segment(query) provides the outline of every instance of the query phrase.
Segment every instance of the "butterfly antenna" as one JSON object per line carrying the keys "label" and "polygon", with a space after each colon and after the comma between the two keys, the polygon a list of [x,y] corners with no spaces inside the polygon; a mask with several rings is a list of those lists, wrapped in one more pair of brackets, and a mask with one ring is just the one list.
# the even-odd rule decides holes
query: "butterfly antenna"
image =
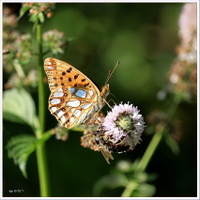
{"label": "butterfly antenna", "polygon": [[110,78],[117,67],[119,65],[120,61],[117,61],[113,69],[109,71],[109,73],[106,79],[105,86],[107,84]]}
{"label": "butterfly antenna", "polygon": [[113,99],[109,100],[112,101],[115,103],[114,99],[117,101],[118,101],[118,98],[115,96],[117,95],[115,95],[111,92],[110,91],[110,95],[114,97],[115,98]]}

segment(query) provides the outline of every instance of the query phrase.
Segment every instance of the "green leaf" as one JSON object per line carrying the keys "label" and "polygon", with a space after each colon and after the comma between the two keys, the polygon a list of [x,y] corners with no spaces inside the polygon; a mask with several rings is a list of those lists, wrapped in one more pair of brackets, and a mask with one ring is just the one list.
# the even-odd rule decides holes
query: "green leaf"
{"label": "green leaf", "polygon": [[133,192],[131,196],[138,197],[145,197],[143,196],[147,197],[150,197],[154,195],[156,191],[156,187],[154,185],[145,183],[141,183],[143,184],[139,184],[137,189],[133,191]]}
{"label": "green leaf", "polygon": [[127,185],[128,181],[128,179],[122,174],[111,174],[103,177],[99,180],[98,181],[95,185],[94,188],[94,194],[95,196],[99,196],[101,193],[105,188],[114,189],[120,187],[125,187]]}
{"label": "green leaf", "polygon": [[175,155],[179,154],[180,151],[178,143],[174,140],[170,134],[167,134],[165,138],[166,143],[171,150]]}
{"label": "green leaf", "polygon": [[39,12],[38,17],[40,22],[43,23],[45,18],[44,19],[44,14],[41,12]]}
{"label": "green leaf", "polygon": [[45,133],[44,133],[42,138],[38,140],[33,136],[31,135],[19,135],[11,138],[8,142],[6,146],[6,148],[8,151],[8,156],[9,158],[13,158],[15,164],[18,165],[24,177],[27,178],[26,167],[27,161],[31,153],[36,150],[37,146],[40,145],[49,139],[52,135],[53,134],[49,131]]}
{"label": "green leaf", "polygon": [[35,22],[33,23],[38,22],[38,14],[34,13],[32,14],[31,15],[29,19],[29,21],[33,22]]}
{"label": "green leaf", "polygon": [[31,135],[17,135],[19,136],[12,137],[9,141],[6,147],[8,151],[8,157],[14,159],[14,163],[17,165],[19,165],[19,167],[24,177],[27,178],[26,167],[26,165],[28,158],[32,152],[36,149],[36,143],[37,141],[35,137]]}
{"label": "green leaf", "polygon": [[24,6],[24,4],[20,10],[20,14],[18,19],[20,19],[30,8],[30,6]]}
{"label": "green leaf", "polygon": [[18,89],[14,88],[9,90],[4,91],[3,100],[3,118],[12,122],[27,124],[34,128],[36,128],[36,118],[37,120],[35,113],[35,105],[33,100],[29,93],[25,90],[23,89]]}

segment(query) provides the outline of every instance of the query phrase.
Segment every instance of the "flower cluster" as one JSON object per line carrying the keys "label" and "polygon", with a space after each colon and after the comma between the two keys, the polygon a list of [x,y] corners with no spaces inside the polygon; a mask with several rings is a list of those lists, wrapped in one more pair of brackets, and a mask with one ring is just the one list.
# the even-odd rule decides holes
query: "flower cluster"
{"label": "flower cluster", "polygon": [[[27,87],[36,88],[37,86],[37,71],[35,69],[31,69],[25,77],[24,73],[21,77],[19,74],[21,72],[17,73],[13,73],[9,79],[4,85],[5,90],[6,89],[9,89],[15,87],[21,87],[22,84]],[[15,65],[18,65],[16,62]]]}
{"label": "flower cluster", "polygon": [[4,57],[4,63],[8,63],[5,65],[4,65],[8,71],[12,68],[7,65],[9,63],[12,65],[9,61],[17,60],[20,65],[25,65],[30,62],[30,60],[32,56],[32,42],[31,35],[29,34],[18,34],[16,35],[17,32],[13,32],[15,33],[11,34],[13,37],[13,39],[6,40],[6,39],[4,40],[5,44],[5,50],[9,51],[9,54],[5,56]]}
{"label": "flower cluster", "polygon": [[[91,129],[87,129],[81,139],[81,145],[85,147],[91,148],[93,150],[97,151],[101,151],[103,155],[109,164],[109,158],[112,159],[111,153],[114,152],[120,153],[129,151],[134,149],[134,148],[141,140],[141,135],[145,128],[145,124],[142,116],[137,108],[131,104],[127,103],[123,104],[122,103],[118,105],[115,105],[110,112],[108,112],[107,116],[101,118],[98,122],[93,124]],[[96,130],[95,128],[96,125]]]}
{"label": "flower cluster", "polygon": [[4,7],[3,10],[3,28],[9,29],[10,30],[15,27],[16,27],[17,23],[17,18],[15,14],[13,14],[11,9],[7,7]]}
{"label": "flower cluster", "polygon": [[[14,87],[22,86],[22,85],[30,87],[35,87],[37,83],[37,77],[35,70],[28,71],[28,65],[31,61],[34,50],[34,46],[32,43],[32,39],[30,34],[22,34],[17,31],[17,16],[11,12],[13,10],[5,6],[3,9],[3,65],[5,71],[11,74],[9,80],[5,83],[4,88],[6,89]],[[30,20],[36,24],[40,22],[42,23],[44,19],[44,16],[48,17],[52,17],[52,10],[54,7],[54,3],[23,3],[19,13],[21,18],[28,10],[30,15]],[[50,52],[53,54],[63,53],[62,47],[67,43],[64,37],[64,33],[60,32],[56,30],[52,30],[47,32],[43,34],[43,41],[44,53],[48,53]]]}
{"label": "flower cluster", "polygon": [[[4,7],[3,10],[3,50],[4,48],[3,56],[4,54],[3,61],[4,65],[5,63],[7,64],[3,66],[5,67],[3,68],[8,72],[12,71],[13,67],[10,61],[11,60],[13,59],[14,55],[9,53],[14,49],[13,45],[19,36],[20,35],[15,29],[15,28],[17,25],[17,16],[14,14],[13,14],[11,9],[7,7]],[[4,53],[5,52],[7,52],[8,53]]]}
{"label": "flower cluster", "polygon": [[167,123],[168,125],[168,132],[169,132],[168,136],[167,136],[169,140],[173,139],[174,141],[178,143],[179,142],[182,140],[182,125],[180,119],[172,119],[174,120],[170,122],[172,123],[168,123],[167,114],[166,112],[162,112],[162,111],[155,109],[157,110],[153,110],[146,118],[147,124],[148,122],[149,128],[146,132],[149,134],[153,134],[156,132],[160,132]]}
{"label": "flower cluster", "polygon": [[193,41],[194,37],[196,37],[197,31],[197,4],[195,3],[186,3],[183,7],[179,20],[179,34],[181,39],[184,44],[187,44]]}
{"label": "flower cluster", "polygon": [[169,74],[169,87],[171,91],[182,96],[184,100],[191,100],[192,98],[196,98],[197,92],[197,7],[196,3],[186,3],[183,7],[180,17],[179,22],[179,34],[181,41],[180,45],[177,49],[177,58],[173,61]]}
{"label": "flower cluster", "polygon": [[25,65],[29,63],[32,55],[32,39],[30,34],[23,34],[19,36],[15,43],[16,57],[19,60],[20,64]]}
{"label": "flower cluster", "polygon": [[16,15],[12,13],[12,10],[6,7],[4,7],[3,12],[3,48],[7,53],[4,54],[4,63],[6,63],[5,67],[7,71],[11,71],[12,69],[12,64],[8,61],[14,61],[12,60],[16,59],[20,62],[18,63],[26,64],[30,61],[32,48],[31,50],[32,43],[31,45],[31,38],[30,34],[20,34],[16,29],[17,23],[17,19]]}
{"label": "flower cluster", "polygon": [[55,54],[62,53],[60,54],[64,53],[63,49],[62,49],[67,43],[63,32],[60,32],[56,30],[52,30],[45,32],[43,35],[43,44],[45,49],[55,55]]}
{"label": "flower cluster", "polygon": [[58,124],[52,131],[52,134],[55,134],[56,139],[59,140],[66,141],[68,138],[68,131],[67,133],[66,128],[59,123]]}
{"label": "flower cluster", "polygon": [[[29,9],[29,11],[30,15],[34,16],[38,15],[42,15],[39,13],[44,13],[44,15],[48,18],[52,17],[53,14],[52,11],[54,9],[55,5],[55,3],[23,3],[23,8],[26,9],[24,10]],[[42,22],[41,19],[40,21]]]}
{"label": "flower cluster", "polygon": [[13,71],[14,72],[11,76],[6,84],[4,85],[5,89],[16,87],[20,86],[22,84],[28,86],[36,86],[37,77],[35,75],[35,70],[30,71],[28,75],[26,77],[23,67],[29,63],[32,57],[32,45],[31,38],[30,34],[19,34],[15,41],[11,42],[12,41],[8,42],[7,40],[6,46],[9,51],[6,55],[5,53],[3,59],[4,66],[3,64],[4,68],[7,72],[9,72]]}

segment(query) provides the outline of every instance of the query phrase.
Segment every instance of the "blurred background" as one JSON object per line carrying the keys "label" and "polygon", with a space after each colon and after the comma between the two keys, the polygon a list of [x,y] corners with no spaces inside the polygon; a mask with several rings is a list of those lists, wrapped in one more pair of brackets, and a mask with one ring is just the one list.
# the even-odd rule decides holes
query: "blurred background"
{"label": "blurred background", "polygon": [[[183,4],[179,3],[56,3],[52,18],[46,20],[43,27],[44,31],[55,29],[64,33],[66,38],[70,41],[63,54],[55,57],[71,64],[82,71],[100,87],[104,85],[107,75],[119,59],[120,64],[109,81],[111,93],[109,98],[113,99],[116,103],[129,101],[139,108],[146,122],[147,117],[152,110],[161,110],[166,113],[170,104],[170,99],[163,101],[157,98],[158,93],[166,86],[168,73],[173,61],[176,57],[176,49],[179,43],[178,30],[178,20]],[[115,159],[108,165],[100,153],[84,148],[80,144],[81,133],[71,132],[66,142],[56,140],[53,135],[46,143],[52,195],[56,197],[90,197],[95,196],[93,192],[94,186],[100,178],[112,172],[118,162],[122,160],[133,162],[137,159],[142,157],[152,137],[146,130],[142,137],[142,142],[131,152],[113,155]],[[179,136],[179,143],[180,151],[176,156],[163,140],[160,144],[147,169],[147,173],[154,173],[158,176],[153,183],[156,188],[155,197],[195,197],[197,193],[197,111],[195,102],[182,102],[175,116],[181,124],[181,132]],[[22,196],[32,197],[39,196],[38,176],[35,153],[30,156],[27,165],[28,180],[24,178],[12,159],[8,159],[5,145],[12,135],[32,132],[27,126],[9,122],[5,120],[3,138],[4,145],[3,152],[3,196]],[[19,20],[17,28],[19,32],[26,33],[32,32],[32,23],[28,22],[28,17],[24,16]],[[103,190],[100,196],[120,196],[123,190],[121,187],[113,190]],[[46,126],[47,130],[56,126],[58,121],[47,110],[47,121]],[[5,4],[3,5],[11,8],[15,14],[19,15],[20,3]],[[9,189],[24,189],[23,194],[10,194]],[[37,58],[33,56],[27,70],[34,68]],[[8,81],[8,74],[4,73],[4,83]],[[110,109],[105,106],[104,110],[105,114]],[[35,99],[37,104],[37,90],[35,90]],[[44,58],[52,55],[48,54]]]}

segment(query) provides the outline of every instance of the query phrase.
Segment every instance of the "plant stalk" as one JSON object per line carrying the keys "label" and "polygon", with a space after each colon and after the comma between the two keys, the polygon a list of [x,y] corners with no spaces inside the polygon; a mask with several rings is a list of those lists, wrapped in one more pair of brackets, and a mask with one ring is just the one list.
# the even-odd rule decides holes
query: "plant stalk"
{"label": "plant stalk", "polygon": [[138,186],[138,184],[132,181],[131,180],[123,192],[121,196],[122,197],[130,197],[132,193],[132,191],[134,191]]}
{"label": "plant stalk", "polygon": [[178,106],[181,101],[181,97],[176,95],[173,97],[173,101],[170,108],[169,109],[167,116],[167,120],[166,124],[161,123],[158,125],[157,126],[157,130],[152,139],[141,160],[138,166],[138,170],[141,171],[145,171],[148,164],[149,164],[150,160],[152,157],[162,138],[168,132],[168,128],[173,118]]}
{"label": "plant stalk", "polygon": [[[38,112],[39,118],[39,129],[36,133],[36,135],[37,139],[41,139],[43,135],[44,131],[45,121],[45,92],[43,80],[43,74],[44,76],[43,67],[43,55],[42,36],[42,26],[41,24],[37,24],[36,29],[36,36],[38,48],[38,96],[39,108]],[[38,169],[39,178],[40,192],[40,196],[42,197],[46,197],[50,196],[48,173],[47,160],[46,158],[45,143],[41,143],[41,144],[37,146],[36,152]]]}
{"label": "plant stalk", "polygon": [[156,132],[153,137],[144,154],[138,166],[138,171],[145,171],[152,157],[160,142],[165,132],[165,130],[161,130],[161,131]]}

